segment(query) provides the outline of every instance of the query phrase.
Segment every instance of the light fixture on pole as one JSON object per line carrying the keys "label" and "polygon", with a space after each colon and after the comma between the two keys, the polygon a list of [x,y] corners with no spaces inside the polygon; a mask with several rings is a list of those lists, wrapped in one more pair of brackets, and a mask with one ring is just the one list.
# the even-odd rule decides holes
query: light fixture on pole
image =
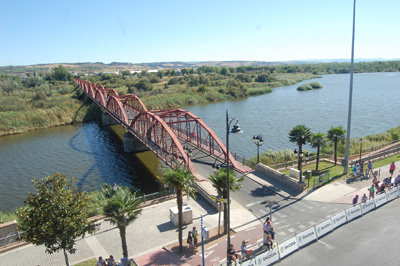
{"label": "light fixture on pole", "polygon": [[[299,168],[299,182],[302,182],[302,162],[304,155],[304,154],[301,147],[300,147],[298,152],[296,148],[294,151],[293,151],[295,155],[298,154]],[[307,158],[309,155],[308,151],[305,155]]]}
{"label": "light fixture on pole", "polygon": [[254,142],[257,146],[257,163],[259,163],[260,162],[259,157],[259,147],[262,146],[263,142],[263,139],[261,135],[256,135],[258,136],[253,136],[253,140]]}
{"label": "light fixture on pole", "polygon": [[351,118],[352,104],[353,81],[354,65],[354,49],[355,27],[355,16],[356,0],[354,0],[353,3],[353,18],[352,39],[352,44],[351,57],[350,78],[349,98],[348,117],[347,126],[346,137],[346,141],[345,158],[343,162],[344,170],[344,174],[347,174],[348,170],[349,151],[350,143]]}
{"label": "light fixture on pole", "polygon": [[[227,251],[229,250],[230,246],[230,184],[229,165],[229,133],[242,133],[242,131],[239,126],[238,123],[238,119],[236,118],[229,119],[228,115],[228,111],[226,109],[226,161],[227,169],[226,167],[227,175],[227,227]],[[227,257],[227,262],[229,266],[231,263],[231,259],[228,254]],[[233,121],[237,121],[236,122],[231,131],[230,132],[230,127]]]}
{"label": "light fixture on pole", "polygon": [[361,137],[359,141],[360,141],[360,156],[359,161],[361,167],[361,162],[362,150],[362,146],[363,140]]}

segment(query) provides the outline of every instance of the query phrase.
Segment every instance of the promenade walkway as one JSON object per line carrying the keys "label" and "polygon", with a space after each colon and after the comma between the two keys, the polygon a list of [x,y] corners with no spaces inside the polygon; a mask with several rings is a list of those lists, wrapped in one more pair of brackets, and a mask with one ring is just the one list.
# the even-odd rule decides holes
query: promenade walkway
{"label": "promenade walkway", "polygon": [[[169,217],[169,209],[175,205],[177,200],[173,199],[162,203],[144,208],[140,217],[131,225],[127,229],[128,254],[140,265],[201,265],[201,246],[198,251],[194,256],[180,257],[168,251],[167,247],[177,242],[178,233],[176,227],[171,224]],[[103,221],[98,232],[93,235],[88,235],[84,238],[77,241],[77,252],[70,255],[70,263],[75,264],[99,256],[106,257],[112,255],[119,260],[122,256],[121,242],[118,229]],[[235,232],[232,237],[232,242],[235,246],[236,250],[240,250],[240,244],[243,239],[250,240],[251,245],[262,240],[262,223],[249,209],[232,200],[231,211],[231,227]],[[296,196],[301,200],[343,203],[350,205],[353,197],[356,193],[362,194],[367,193],[366,189],[371,183],[371,179],[357,183],[347,184],[341,180],[324,186],[320,189]],[[0,265],[64,265],[64,258],[62,253],[48,254],[44,252],[44,247],[29,244],[24,246],[0,253]],[[205,226],[210,229],[216,227],[218,223],[218,213],[201,198],[196,200],[185,198],[184,202],[193,209],[193,224],[184,227],[183,236],[187,237],[187,232],[195,225],[200,232],[200,216],[203,215]],[[214,265],[224,260],[226,253],[226,236],[206,244],[205,249],[206,265]],[[381,180],[388,175],[388,166],[380,167]],[[268,186],[272,186],[266,181],[255,176],[251,177]],[[275,188],[277,190],[284,191],[284,189]],[[397,169],[395,175],[400,173]]]}

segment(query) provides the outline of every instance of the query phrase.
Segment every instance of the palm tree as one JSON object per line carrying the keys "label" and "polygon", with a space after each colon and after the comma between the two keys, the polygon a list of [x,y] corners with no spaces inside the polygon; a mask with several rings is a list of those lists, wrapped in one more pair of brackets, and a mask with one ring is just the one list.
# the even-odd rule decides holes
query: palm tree
{"label": "palm tree", "polygon": [[289,133],[289,138],[290,142],[298,143],[297,144],[299,148],[298,155],[298,169],[300,170],[301,165],[301,161],[302,145],[306,144],[310,139],[311,135],[311,131],[310,128],[309,128],[304,125],[296,125]]}
{"label": "palm tree", "polygon": [[316,170],[314,171],[318,171],[319,162],[320,148],[325,146],[326,144],[325,134],[320,132],[316,133],[311,134],[310,143],[313,148],[317,148],[316,166]]}
{"label": "palm tree", "polygon": [[103,211],[106,217],[106,221],[108,221],[112,224],[117,226],[119,230],[122,244],[123,256],[128,259],[128,255],[126,239],[126,230],[127,226],[135,220],[140,215],[141,211],[137,208],[141,202],[140,198],[136,198],[136,192],[132,193],[128,187],[118,187],[113,195],[108,199],[106,204],[103,208]]}
{"label": "palm tree", "polygon": [[[214,188],[217,190],[218,195],[222,196],[225,200],[227,197],[227,172],[226,168],[222,168],[216,172],[212,175],[210,175],[209,179]],[[241,184],[244,180],[244,179],[243,175],[241,178],[237,179],[235,178],[234,171],[230,169],[229,173],[230,189],[232,192],[237,191],[241,189]],[[227,213],[227,202],[224,202],[224,234],[228,233],[227,232],[227,224],[228,220]]]}
{"label": "palm tree", "polygon": [[334,160],[335,166],[337,163],[337,143],[339,142],[343,142],[345,139],[345,132],[346,132],[342,126],[337,126],[339,127],[332,127],[328,130],[327,135],[327,139],[332,142],[334,143]]}
{"label": "palm tree", "polygon": [[164,171],[163,176],[158,178],[162,183],[166,184],[170,187],[175,188],[177,196],[178,214],[179,250],[181,253],[183,248],[182,239],[183,215],[182,209],[183,203],[183,192],[185,192],[189,198],[190,195],[194,196],[195,190],[193,186],[195,178],[192,174],[189,169],[185,168],[178,167],[177,169],[167,168]]}

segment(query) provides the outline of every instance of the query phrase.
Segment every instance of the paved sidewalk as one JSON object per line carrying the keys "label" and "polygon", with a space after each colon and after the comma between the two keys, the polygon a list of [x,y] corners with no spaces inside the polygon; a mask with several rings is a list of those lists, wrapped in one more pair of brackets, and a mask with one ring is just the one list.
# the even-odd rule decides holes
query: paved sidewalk
{"label": "paved sidewalk", "polygon": [[[127,229],[128,255],[132,257],[141,265],[196,265],[201,264],[201,246],[196,254],[189,257],[180,257],[167,251],[164,247],[177,242],[178,236],[177,227],[173,226],[169,219],[169,208],[176,206],[176,198],[162,203],[144,208],[140,217],[131,225]],[[89,235],[77,241],[77,252],[69,257],[71,265],[100,256],[106,257],[112,255],[119,260],[122,256],[121,242],[118,229],[112,226],[107,222],[102,222],[99,232],[93,235]],[[243,206],[233,200],[231,206],[231,227],[237,232],[231,238],[236,250],[240,249],[241,240],[247,239],[252,244],[262,241],[262,225],[255,215]],[[44,247],[40,246],[27,245],[0,254],[0,265],[64,265],[64,258],[62,253],[48,254],[44,252]],[[355,193],[364,193],[366,187],[370,185],[371,179],[347,185],[343,180],[326,185],[319,189],[309,193],[300,200],[332,202],[340,202],[351,204],[351,200]],[[193,214],[193,224],[184,227],[183,235],[185,239],[188,231],[195,225],[200,232],[200,216],[203,215],[205,226],[210,229],[218,226],[218,213],[204,200],[200,198],[196,200],[184,197],[184,202],[192,208]],[[226,255],[226,236],[206,245],[206,265],[215,265],[224,260]],[[263,185],[271,187],[272,185],[255,174],[251,174],[250,178]],[[388,165],[380,168],[381,173],[380,180],[388,175]],[[286,193],[283,188],[274,184],[276,193]],[[398,168],[394,175],[400,174]]]}

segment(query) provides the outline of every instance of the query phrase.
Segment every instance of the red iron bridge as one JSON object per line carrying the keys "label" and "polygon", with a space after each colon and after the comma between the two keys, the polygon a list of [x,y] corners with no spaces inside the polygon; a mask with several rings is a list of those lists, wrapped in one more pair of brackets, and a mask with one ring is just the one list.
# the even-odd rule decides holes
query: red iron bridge
{"label": "red iron bridge", "polygon": [[[84,93],[97,105],[112,118],[114,122],[122,125],[127,131],[124,136],[133,139],[133,145],[141,148],[133,151],[146,150],[150,150],[153,152],[170,167],[175,169],[181,166],[189,168],[194,176],[200,181],[206,180],[203,176],[199,174],[190,157],[187,153],[187,147],[193,147],[207,155],[208,161],[212,160],[226,162],[226,147],[212,129],[198,117],[188,111],[181,109],[159,110],[149,110],[137,95],[130,94],[126,95],[119,95],[115,89],[106,89],[102,85],[98,85],[82,79],[75,79],[75,82],[82,88]],[[235,160],[230,153],[230,165],[238,171],[242,173],[247,173],[253,170]]]}

